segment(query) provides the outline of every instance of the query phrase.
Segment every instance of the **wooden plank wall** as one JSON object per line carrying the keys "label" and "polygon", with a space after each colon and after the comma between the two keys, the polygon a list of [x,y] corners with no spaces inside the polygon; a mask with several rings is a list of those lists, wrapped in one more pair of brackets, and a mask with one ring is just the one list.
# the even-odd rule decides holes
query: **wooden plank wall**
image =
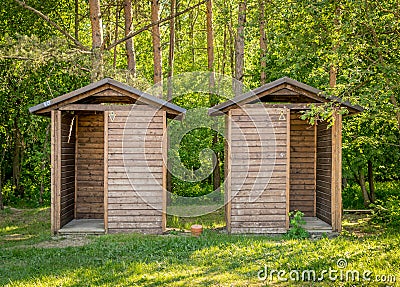
{"label": "wooden plank wall", "polygon": [[[62,112],[61,117],[61,179],[60,202],[60,228],[70,221],[74,218],[75,180],[75,134],[76,122],[73,115],[66,112]],[[72,121],[74,121],[71,132],[71,137],[69,138],[70,133],[70,129]]]}
{"label": "wooden plank wall", "polygon": [[290,144],[290,211],[299,210],[305,214],[305,216],[315,216],[314,208],[315,192],[315,143],[315,131],[314,126],[310,126],[305,120],[300,120],[300,113],[291,112],[290,137],[291,137]]}
{"label": "wooden plank wall", "polygon": [[77,147],[77,174],[76,179],[77,183],[76,204],[76,219],[103,219],[104,215],[104,164],[103,160],[104,136],[104,126],[103,113],[88,112],[86,113],[79,113],[78,118]]}
{"label": "wooden plank wall", "polygon": [[159,234],[163,232],[163,160],[162,156],[163,136],[163,129],[165,118],[163,111],[157,111],[148,105],[135,106],[131,115],[126,111],[117,111],[114,121],[109,120],[108,140],[108,229],[109,233],[126,232],[135,232],[151,234]]}
{"label": "wooden plank wall", "polygon": [[332,187],[332,131],[330,127],[328,130],[326,121],[318,124],[317,129],[317,161],[316,184],[316,216],[329,224],[332,224],[332,211],[331,207]]}
{"label": "wooden plank wall", "polygon": [[268,108],[270,122],[266,116],[266,109],[262,104],[246,105],[243,109],[235,109],[230,111],[230,136],[229,141],[230,145],[230,168],[231,202],[230,229],[231,233],[286,233],[287,217],[287,195],[288,191],[287,170],[289,161],[287,144],[288,138],[288,122],[290,118],[289,110]]}

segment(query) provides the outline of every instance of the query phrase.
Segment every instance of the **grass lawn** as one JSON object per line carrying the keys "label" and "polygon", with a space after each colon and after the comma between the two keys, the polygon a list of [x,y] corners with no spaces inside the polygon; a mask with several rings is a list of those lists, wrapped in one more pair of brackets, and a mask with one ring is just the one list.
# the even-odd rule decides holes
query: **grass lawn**
{"label": "grass lawn", "polygon": [[[207,229],[199,239],[177,232],[161,236],[148,236],[132,234],[82,237],[54,238],[50,236],[49,209],[32,209],[26,210],[8,209],[0,213],[0,285],[11,286],[272,286],[400,286],[397,282],[376,282],[380,278],[393,281],[393,276],[400,281],[400,232],[372,225],[362,216],[347,216],[344,221],[345,231],[339,237],[332,239],[323,238],[318,240],[286,240],[282,237],[254,236],[232,236],[216,230]],[[318,278],[324,270],[329,271],[329,267],[339,273],[331,273],[331,277],[338,276],[335,281],[330,280],[328,274],[324,274],[324,280],[320,282],[310,282],[301,278],[308,279],[306,270],[314,270]],[[286,271],[282,278],[287,278],[290,271],[293,279],[299,271],[299,281],[280,281],[277,272],[262,282],[257,275],[264,276],[265,267],[269,276],[271,269]],[[178,229],[193,223],[188,219],[171,219]],[[346,280],[346,272],[356,270],[360,275],[360,281]],[[372,272],[368,282],[362,279],[363,272]],[[337,266],[338,261],[348,264],[344,269]],[[200,219],[207,227],[208,219]]]}

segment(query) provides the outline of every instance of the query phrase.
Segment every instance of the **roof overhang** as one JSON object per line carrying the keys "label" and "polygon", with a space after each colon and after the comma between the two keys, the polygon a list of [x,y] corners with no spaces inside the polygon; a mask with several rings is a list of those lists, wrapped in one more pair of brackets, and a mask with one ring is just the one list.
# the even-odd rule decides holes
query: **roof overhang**
{"label": "roof overhang", "polygon": [[321,104],[329,102],[337,103],[347,108],[351,114],[362,112],[363,108],[357,105],[352,105],[349,101],[344,101],[337,97],[325,95],[322,91],[310,86],[287,77],[284,77],[262,86],[251,91],[235,97],[209,109],[209,116],[216,116],[226,114],[231,109],[242,105],[251,103],[262,100],[266,101],[277,102],[284,99],[289,99],[289,102],[304,103],[316,103]]}
{"label": "roof overhang", "polygon": [[[87,101],[91,99],[96,99],[96,101],[101,101],[101,97],[107,97],[107,99],[115,99],[115,101],[123,104],[130,103],[137,103],[146,104],[166,111],[170,118],[182,118],[187,110],[164,100],[109,78],[104,79],[81,88],[34,106],[29,109],[30,113],[41,115],[49,115],[51,110],[61,109],[69,105],[81,103],[83,101]],[[93,108],[99,109],[97,102],[93,102]],[[128,99],[122,101],[122,98]],[[89,101],[87,105],[91,105]]]}

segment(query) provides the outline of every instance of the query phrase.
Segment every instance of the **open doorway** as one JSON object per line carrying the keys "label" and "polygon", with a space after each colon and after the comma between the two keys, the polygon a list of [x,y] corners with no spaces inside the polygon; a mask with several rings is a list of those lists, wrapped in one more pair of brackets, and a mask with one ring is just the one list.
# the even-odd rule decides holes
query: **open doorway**
{"label": "open doorway", "polygon": [[61,228],[58,232],[62,234],[75,233],[105,233],[104,222],[104,113],[100,112],[80,112],[73,114],[63,113],[62,131],[61,158],[61,174],[62,178],[61,189]]}

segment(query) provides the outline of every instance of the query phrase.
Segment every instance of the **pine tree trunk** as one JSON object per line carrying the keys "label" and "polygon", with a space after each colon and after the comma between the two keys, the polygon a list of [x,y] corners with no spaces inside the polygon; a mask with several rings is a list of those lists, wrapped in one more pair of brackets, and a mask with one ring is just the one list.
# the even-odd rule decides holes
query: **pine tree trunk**
{"label": "pine tree trunk", "polygon": [[243,91],[243,84],[242,86],[244,71],[244,29],[246,21],[246,1],[241,1],[239,4],[238,18],[238,22],[237,33],[235,41],[235,78],[238,82],[235,88],[235,95],[240,95]]}
{"label": "pine tree trunk", "polygon": [[330,88],[335,88],[337,79],[337,71],[334,65],[331,65],[329,73],[329,84]]}
{"label": "pine tree trunk", "polygon": [[[210,108],[218,103],[217,99],[214,94],[215,92],[214,61],[214,43],[213,18],[213,14],[212,7],[213,3],[212,0],[209,0],[206,5],[206,12],[207,38],[207,45],[208,67],[208,71],[210,72],[209,83],[209,96]],[[219,153],[215,151],[215,157],[213,157],[213,167],[214,165],[213,174],[213,191],[220,189],[221,182]],[[214,118],[214,133],[212,142],[214,150],[216,150],[216,146],[218,143],[217,120],[218,119]]]}
{"label": "pine tree trunk", "polygon": [[259,2],[260,16],[260,27],[259,25],[260,31],[260,52],[261,50],[260,57],[260,64],[261,68],[260,75],[260,82],[263,86],[266,82],[266,60],[265,58],[267,54],[266,34],[265,31],[265,11],[264,0],[260,0]]}
{"label": "pine tree trunk", "polygon": [[[337,79],[337,63],[332,63],[330,67],[329,74],[329,82],[330,88],[334,88],[336,87]],[[335,16],[334,20],[335,34],[338,34],[340,31],[340,23],[339,18],[341,13],[341,9],[339,4],[338,3],[335,9]],[[336,53],[338,48],[339,48],[339,43],[337,39],[336,41],[338,42],[333,41],[333,53]]]}
{"label": "pine tree trunk", "polygon": [[[125,41],[125,46],[127,61],[127,66],[128,70],[132,75],[135,79],[136,77],[136,58],[134,46],[133,37]],[[126,36],[131,32],[132,28],[132,0],[124,0],[124,4],[125,24],[125,36]]]}
{"label": "pine tree trunk", "polygon": [[[170,21],[170,27],[169,44],[169,48],[168,69],[168,85],[167,100],[170,101],[172,100],[172,79],[171,79],[173,75],[174,55],[175,47],[175,18],[171,18]],[[175,13],[176,5],[176,0],[171,0],[170,10],[170,15],[172,15]]]}
{"label": "pine tree trunk", "polygon": [[[114,38],[116,42],[118,39],[119,24],[120,12],[120,8],[118,4],[116,4],[115,10],[115,21]],[[117,55],[117,47],[116,45],[113,49],[113,68],[116,69]],[[127,40],[128,41],[131,39]]]}
{"label": "pine tree trunk", "polygon": [[376,202],[375,201],[375,189],[373,173],[373,165],[371,160],[368,160],[368,174],[369,192],[369,198],[372,203]]}
{"label": "pine tree trunk", "polygon": [[75,19],[74,31],[75,39],[79,41],[79,0],[75,0]]}
{"label": "pine tree trunk", "polygon": [[[152,28],[152,37],[153,51],[154,73],[154,84],[161,83],[162,79],[162,55],[161,42],[159,25],[154,25]],[[152,23],[159,21],[159,1],[157,0],[152,0],[151,11],[151,19]]]}
{"label": "pine tree trunk", "polygon": [[94,82],[99,80],[103,78],[103,50],[102,52],[103,46],[103,36],[102,19],[100,5],[100,0],[89,0],[90,18],[91,22],[92,36],[92,62],[91,81]]}
{"label": "pine tree trunk", "polygon": [[[171,18],[170,23],[169,53],[168,70],[168,83],[167,100],[170,101],[172,100],[173,87],[172,86],[173,69],[174,61],[175,39],[175,18]],[[172,175],[170,171],[172,167],[171,166],[171,161],[167,159],[167,167],[168,165],[167,174],[167,204],[171,204],[171,193],[173,192],[172,187]],[[170,13],[172,16],[175,12],[176,8],[176,0],[171,0]],[[170,135],[168,134],[167,148],[169,151],[170,145]]]}

